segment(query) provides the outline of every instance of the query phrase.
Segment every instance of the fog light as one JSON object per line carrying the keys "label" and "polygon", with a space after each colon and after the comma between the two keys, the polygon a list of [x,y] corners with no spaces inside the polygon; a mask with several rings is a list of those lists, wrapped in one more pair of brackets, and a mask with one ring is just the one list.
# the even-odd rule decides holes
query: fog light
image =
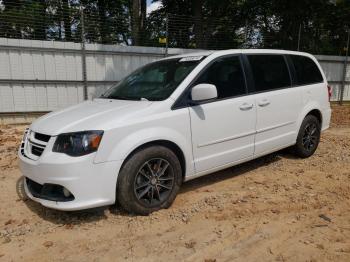
{"label": "fog light", "polygon": [[68,198],[71,194],[70,191],[65,188],[63,188],[63,192],[64,196]]}

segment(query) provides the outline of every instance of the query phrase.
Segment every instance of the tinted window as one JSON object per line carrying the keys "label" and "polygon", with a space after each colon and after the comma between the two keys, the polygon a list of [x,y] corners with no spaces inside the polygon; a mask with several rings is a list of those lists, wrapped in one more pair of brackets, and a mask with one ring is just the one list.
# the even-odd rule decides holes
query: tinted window
{"label": "tinted window", "polygon": [[217,89],[219,99],[241,95],[246,93],[244,76],[241,65],[240,60],[238,56],[233,56],[231,57],[221,58],[212,63],[200,76],[196,81],[195,85],[203,83],[206,83],[215,85]]}
{"label": "tinted window", "polygon": [[248,55],[248,59],[250,63],[253,75],[254,82],[255,84],[255,88],[256,92],[276,89],[280,88],[289,87],[291,83],[289,74],[288,69],[283,56],[281,55]]}
{"label": "tinted window", "polygon": [[320,71],[314,61],[308,57],[295,55],[290,55],[291,59],[294,65],[296,74],[296,83],[299,85],[305,85],[315,83],[323,82],[323,78],[320,72]]}

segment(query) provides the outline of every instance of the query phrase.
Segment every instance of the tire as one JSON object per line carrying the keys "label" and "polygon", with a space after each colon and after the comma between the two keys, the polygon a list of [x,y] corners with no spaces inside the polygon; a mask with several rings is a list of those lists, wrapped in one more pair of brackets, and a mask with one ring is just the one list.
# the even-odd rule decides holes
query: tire
{"label": "tire", "polygon": [[163,146],[151,146],[135,152],[132,156],[128,158],[122,167],[118,177],[116,194],[118,203],[128,212],[140,215],[147,215],[157,210],[170,207],[176,196],[180,188],[182,181],[182,171],[180,163],[173,151]]}
{"label": "tire", "polygon": [[316,150],[318,146],[320,139],[321,129],[319,120],[314,116],[312,115],[307,115],[304,119],[302,123],[298,134],[297,141],[294,147],[294,151],[296,155],[302,158],[306,158],[312,156]]}

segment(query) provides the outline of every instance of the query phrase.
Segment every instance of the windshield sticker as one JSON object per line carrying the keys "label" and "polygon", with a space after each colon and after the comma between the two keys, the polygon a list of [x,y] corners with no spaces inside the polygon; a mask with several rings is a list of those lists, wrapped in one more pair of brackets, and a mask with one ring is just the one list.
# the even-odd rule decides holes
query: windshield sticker
{"label": "windshield sticker", "polygon": [[202,56],[192,56],[188,57],[185,57],[179,60],[179,62],[183,62],[194,61],[198,61],[202,59],[204,57]]}

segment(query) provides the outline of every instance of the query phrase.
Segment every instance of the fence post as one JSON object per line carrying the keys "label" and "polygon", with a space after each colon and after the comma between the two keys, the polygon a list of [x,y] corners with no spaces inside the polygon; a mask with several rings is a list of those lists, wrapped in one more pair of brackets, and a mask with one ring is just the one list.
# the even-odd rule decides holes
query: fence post
{"label": "fence post", "polygon": [[86,58],[85,39],[85,32],[84,11],[82,7],[81,8],[81,48],[82,66],[82,72],[83,90],[84,100],[87,100],[88,98],[87,76],[86,62]]}
{"label": "fence post", "polygon": [[348,28],[347,43],[346,48],[346,52],[344,64],[343,69],[343,75],[342,84],[340,92],[340,105],[344,104],[343,103],[343,100],[345,88],[346,81],[347,69],[348,57],[349,51],[350,33],[350,28]]}
{"label": "fence post", "polygon": [[298,36],[297,51],[301,50],[300,49],[300,45],[301,35],[302,24],[300,23],[299,27]]}

